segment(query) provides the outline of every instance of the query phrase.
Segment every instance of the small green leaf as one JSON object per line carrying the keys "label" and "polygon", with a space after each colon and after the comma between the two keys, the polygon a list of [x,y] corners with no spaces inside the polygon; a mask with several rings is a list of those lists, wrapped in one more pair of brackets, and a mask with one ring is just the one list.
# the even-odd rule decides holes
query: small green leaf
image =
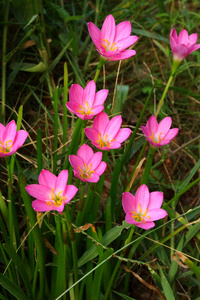
{"label": "small green leaf", "polygon": [[127,85],[117,85],[116,91],[116,95],[115,99],[114,108],[112,113],[114,114],[118,114],[122,112],[122,108],[127,99],[129,88],[129,86]]}
{"label": "small green leaf", "polygon": [[26,296],[18,286],[12,281],[5,276],[4,277],[1,273],[0,275],[0,283],[4,289],[5,289],[9,292],[19,300],[28,300],[28,298]]}
{"label": "small green leaf", "polygon": [[165,296],[167,300],[175,300],[175,298],[173,292],[169,283],[166,277],[163,272],[161,267],[158,265],[160,271],[161,279],[161,283],[164,293]]}
{"label": "small green leaf", "polygon": [[[13,69],[15,68],[19,68],[20,71],[30,72],[34,73],[35,72],[43,72],[47,70],[47,68],[43,62],[38,63],[40,64],[26,63],[13,63],[9,66]],[[20,64],[20,69],[18,65]]]}
{"label": "small green leaf", "polygon": [[112,292],[116,293],[118,296],[123,297],[120,299],[131,300],[137,300],[134,298],[132,298],[128,296],[118,292],[114,291]]}

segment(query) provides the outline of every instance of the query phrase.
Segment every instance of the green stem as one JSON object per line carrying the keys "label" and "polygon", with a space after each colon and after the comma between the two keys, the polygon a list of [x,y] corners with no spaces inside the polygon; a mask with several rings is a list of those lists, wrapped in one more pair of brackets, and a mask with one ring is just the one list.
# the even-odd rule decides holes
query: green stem
{"label": "green stem", "polygon": [[6,93],[6,45],[7,39],[8,23],[9,5],[10,1],[5,1],[4,21],[3,32],[2,52],[2,84],[1,88],[2,106],[0,120],[3,123],[5,123],[5,111]]}
{"label": "green stem", "polygon": [[150,172],[152,165],[153,160],[153,156],[156,150],[156,148],[155,148],[151,146],[150,146],[148,158],[147,162],[145,166],[144,175],[143,174],[142,184],[147,184]]}
{"label": "green stem", "polygon": [[76,219],[76,223],[74,223],[78,226],[82,225],[81,224],[80,221],[82,217],[82,212],[85,202],[84,193],[85,195],[85,188],[86,184],[85,182],[81,182],[81,195],[79,201],[78,213]]}
{"label": "green stem", "polygon": [[53,152],[54,150],[53,157],[53,173],[56,174],[57,168],[57,158],[58,140],[58,108],[58,87],[56,87],[54,93],[53,99],[54,111],[54,137]]}
{"label": "green stem", "polygon": [[[64,66],[64,83],[63,106],[63,146],[67,141],[67,109],[66,104],[68,100],[68,71],[67,64],[65,61]],[[65,153],[67,149],[67,148],[68,147],[64,146],[62,152]]]}
{"label": "green stem", "polygon": [[101,70],[103,66],[106,62],[108,60],[105,60],[101,55],[100,58],[99,62],[97,66],[97,68],[94,79],[95,83],[96,83],[99,76]]}
{"label": "green stem", "polygon": [[164,103],[164,100],[168,90],[170,86],[175,74],[178,67],[180,63],[179,61],[175,60],[174,59],[172,66],[171,74],[168,80],[167,85],[166,85],[162,96],[158,104],[157,111],[156,109],[155,117],[157,117]]}

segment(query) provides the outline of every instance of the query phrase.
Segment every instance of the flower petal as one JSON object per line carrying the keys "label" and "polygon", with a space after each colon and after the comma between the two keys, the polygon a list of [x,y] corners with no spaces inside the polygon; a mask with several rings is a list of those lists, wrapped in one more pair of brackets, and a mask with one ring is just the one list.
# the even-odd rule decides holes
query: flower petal
{"label": "flower petal", "polygon": [[109,90],[105,89],[101,89],[103,90],[98,91],[95,96],[94,106],[95,104],[95,106],[100,105],[102,105],[105,101],[107,97]]}
{"label": "flower petal", "polygon": [[77,156],[82,159],[83,163],[86,163],[87,165],[88,162],[94,154],[94,153],[91,147],[85,144],[84,144],[78,149]]}
{"label": "flower petal", "polygon": [[135,212],[139,212],[139,207],[138,207],[140,203],[140,205],[142,214],[145,213],[145,212],[148,207],[149,201],[149,191],[148,187],[144,184],[140,186],[136,192],[135,196],[136,202],[136,208],[137,208]]}
{"label": "flower petal", "polygon": [[82,100],[82,104],[85,104],[83,103],[87,102],[89,107],[92,107],[94,102],[96,89],[96,85],[94,81],[95,80],[91,80],[86,86],[83,92]]}
{"label": "flower petal", "polygon": [[141,129],[144,135],[149,138],[151,135],[151,133],[147,127],[143,126],[141,126]]}
{"label": "flower petal", "polygon": [[51,200],[51,189],[45,186],[37,184],[32,184],[25,187],[26,190],[32,197],[37,198],[40,200],[46,201],[47,200]]}
{"label": "flower petal", "polygon": [[156,192],[151,192],[149,195],[149,201],[148,210],[156,209],[161,207],[162,206],[163,198],[163,194],[162,192],[154,191]]}
{"label": "flower petal", "polygon": [[5,130],[5,126],[4,125],[0,123],[0,141],[3,141],[3,135]]}
{"label": "flower petal", "polygon": [[107,16],[103,24],[101,31],[101,43],[105,40],[107,40],[109,42],[110,46],[113,44],[115,36],[115,20],[114,18],[111,14]]}
{"label": "flower petal", "polygon": [[59,174],[56,181],[55,186],[55,192],[56,194],[60,192],[65,190],[68,178],[68,170],[62,170]]}
{"label": "flower petal", "polygon": [[98,174],[100,176],[105,172],[107,165],[104,161],[102,161],[95,170],[96,174]]}
{"label": "flower petal", "polygon": [[92,128],[85,128],[84,131],[85,133],[89,140],[90,139],[94,144],[99,138],[99,133],[95,130]]}
{"label": "flower petal", "polygon": [[103,134],[108,136],[108,140],[112,140],[117,134],[120,128],[122,121],[122,117],[120,116],[116,116],[112,118],[108,124],[104,132],[105,133]]}
{"label": "flower petal", "polygon": [[111,61],[121,60],[129,58],[135,55],[136,53],[136,51],[134,50],[123,50],[123,51],[116,55],[112,55],[109,59]]}
{"label": "flower petal", "polygon": [[23,130],[20,130],[16,132],[14,143],[11,149],[12,152],[14,152],[18,150],[24,143],[28,135],[28,133],[27,132]]}
{"label": "flower petal", "polygon": [[90,22],[89,21],[88,26],[89,33],[95,45],[98,49],[100,48],[101,40],[101,32],[100,30],[94,23]]}
{"label": "flower petal", "polygon": [[188,39],[190,44],[196,44],[198,37],[197,33],[195,33],[190,35],[189,34]]}
{"label": "flower petal", "polygon": [[[130,193],[128,192],[124,192],[122,196],[122,202],[123,208],[126,214],[127,213],[136,212],[136,200],[134,196]],[[131,216],[132,220],[133,219],[132,217],[132,213]]]}
{"label": "flower petal", "polygon": [[152,132],[155,133],[157,131],[158,123],[155,116],[153,115],[152,115],[147,122],[146,127],[150,132],[151,134]]}
{"label": "flower petal", "polygon": [[105,128],[106,128],[109,123],[109,119],[108,115],[104,112],[102,112],[96,116],[93,123],[93,129],[97,131],[98,133],[102,133],[104,135]]}
{"label": "flower petal", "polygon": [[87,162],[88,166],[91,164],[91,168],[92,172],[94,170],[96,170],[96,169],[99,165],[102,159],[103,154],[101,153],[103,152],[95,152],[97,153],[93,154]]}
{"label": "flower petal", "polygon": [[188,43],[188,34],[187,30],[183,29],[179,34],[178,38],[178,42],[179,44],[183,44],[187,45]]}
{"label": "flower petal", "polygon": [[87,182],[94,182],[92,183],[97,182],[99,181],[99,175],[96,173],[92,173],[89,178],[86,179]]}
{"label": "flower petal", "polygon": [[127,138],[128,139],[131,134],[131,130],[128,128],[123,128],[121,129],[120,129],[115,137],[116,141],[120,143],[124,142]]}
{"label": "flower petal", "polygon": [[162,133],[161,137],[165,137],[169,130],[171,126],[172,122],[172,121],[171,117],[165,117],[165,118],[161,120],[161,121],[158,125],[158,127],[156,133],[160,134],[161,133]]}
{"label": "flower petal", "polygon": [[167,212],[163,209],[153,209],[148,211],[148,216],[150,217],[151,221],[155,221],[163,218],[166,216],[167,216]]}
{"label": "flower petal", "polygon": [[131,32],[131,23],[128,21],[124,21],[120,23],[116,26],[115,31],[115,40],[113,41],[117,42],[122,39],[130,36]]}
{"label": "flower petal", "polygon": [[172,128],[174,129],[170,129],[165,137],[165,139],[171,140],[178,134],[179,130],[178,128]]}
{"label": "flower petal", "polygon": [[84,168],[84,164],[83,160],[79,157],[75,155],[69,155],[69,159],[70,163],[75,171],[80,174],[80,169],[82,170]]}
{"label": "flower petal", "polygon": [[40,173],[38,180],[40,185],[41,185],[48,187],[51,191],[55,186],[57,178],[54,174],[47,170],[43,169]]}
{"label": "flower petal", "polygon": [[122,51],[127,48],[134,44],[138,39],[138,37],[136,36],[131,36],[124,38],[120,40],[117,42],[117,46],[120,51]]}
{"label": "flower petal", "polygon": [[55,205],[48,205],[46,201],[42,201],[38,199],[37,199],[33,201],[32,204],[33,209],[37,212],[42,212],[55,210]]}
{"label": "flower petal", "polygon": [[9,122],[5,128],[3,135],[3,142],[5,142],[9,140],[12,140],[10,141],[14,142],[17,128],[17,126],[14,120],[10,121],[12,122]]}
{"label": "flower petal", "polygon": [[73,84],[70,88],[69,93],[69,97],[70,101],[75,102],[79,105],[83,104],[82,103],[83,89],[80,85],[76,84]]}
{"label": "flower petal", "polygon": [[65,196],[67,198],[64,202],[64,204],[68,203],[76,194],[78,190],[74,185],[66,185],[65,190],[63,192],[63,196]]}

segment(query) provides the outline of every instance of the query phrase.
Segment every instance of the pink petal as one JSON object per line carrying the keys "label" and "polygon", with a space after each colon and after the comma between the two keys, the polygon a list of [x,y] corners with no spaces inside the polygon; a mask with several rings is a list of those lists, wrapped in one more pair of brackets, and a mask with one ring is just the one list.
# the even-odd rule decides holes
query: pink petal
{"label": "pink petal", "polygon": [[[127,213],[135,212],[137,211],[136,206],[136,200],[134,196],[130,193],[128,192],[124,192],[122,196],[122,202],[123,208],[126,214]],[[132,217],[132,213],[131,216],[132,220],[133,219]]]}
{"label": "pink petal", "polygon": [[85,128],[84,131],[86,135],[88,138],[89,139],[94,143],[98,140],[99,140],[99,133],[95,130],[92,128]]}
{"label": "pink petal", "polygon": [[137,209],[136,212],[139,212],[139,203],[141,208],[142,213],[146,213],[145,212],[148,207],[149,201],[149,191],[148,187],[144,184],[140,186],[136,192],[135,197],[136,201],[136,205],[135,203]]}
{"label": "pink petal", "polygon": [[194,45],[191,47],[189,47],[189,54],[199,49],[200,48],[200,44],[196,44],[198,45]]}
{"label": "pink petal", "polygon": [[92,109],[92,112],[93,114],[87,116],[93,118],[94,116],[99,114],[99,113],[103,111],[104,107],[103,105],[96,105],[98,106],[94,106]]}
{"label": "pink petal", "polygon": [[75,155],[69,155],[69,159],[70,163],[75,170],[76,172],[80,174],[80,169],[82,170],[84,168],[84,164],[83,160],[79,157]]}
{"label": "pink petal", "polygon": [[118,141],[116,142],[111,142],[111,143],[109,147],[105,147],[105,149],[104,150],[117,149],[121,147],[121,145]]}
{"label": "pink petal", "polygon": [[56,181],[55,188],[55,192],[56,194],[60,192],[65,190],[68,178],[68,170],[62,170],[59,174]]}
{"label": "pink petal", "polygon": [[153,115],[152,115],[147,122],[146,127],[151,133],[155,133],[157,129],[158,125],[158,123],[155,116]]}
{"label": "pink petal", "polygon": [[120,128],[122,121],[122,117],[120,116],[116,116],[112,118],[106,128],[104,132],[105,133],[103,134],[108,136],[108,140],[112,140],[117,134]]}
{"label": "pink petal", "polygon": [[116,26],[115,31],[116,31],[115,36],[115,40],[113,41],[117,42],[122,39],[130,36],[131,32],[131,23],[129,21],[125,21],[120,23]]}
{"label": "pink petal", "polygon": [[158,129],[157,127],[156,133],[160,134],[162,131],[162,135],[160,136],[164,137],[165,137],[165,136],[168,132],[171,126],[172,122],[172,121],[171,117],[167,117],[163,119],[162,119],[160,123],[158,125]]}
{"label": "pink petal", "polygon": [[113,16],[112,15],[108,15],[105,20],[102,27],[101,32],[101,42],[102,44],[103,40],[107,40],[110,44],[110,46],[113,44],[115,36],[115,20]]}
{"label": "pink petal", "polygon": [[105,172],[107,165],[103,160],[95,170],[96,174],[98,174],[100,176]]}
{"label": "pink petal", "polygon": [[87,164],[89,160],[90,160],[94,153],[91,147],[85,144],[84,144],[78,149],[77,156],[80,157],[82,159],[83,163],[86,163]]}
{"label": "pink petal", "polygon": [[47,170],[45,170],[43,169],[40,173],[38,180],[40,185],[46,186],[47,187],[52,190],[55,186],[57,178],[54,174]]}
{"label": "pink petal", "polygon": [[160,145],[159,143],[160,147],[161,147],[170,143],[170,140],[168,139],[163,139],[165,140],[161,141]]}
{"label": "pink petal", "polygon": [[183,44],[187,45],[188,43],[188,34],[187,30],[183,29],[179,34],[178,39],[178,44]]}
{"label": "pink petal", "polygon": [[69,97],[70,101],[75,102],[79,105],[83,104],[82,103],[83,89],[80,85],[76,84],[73,84],[70,89],[69,92]]}
{"label": "pink petal", "polygon": [[32,202],[32,206],[35,211],[38,212],[42,212],[55,210],[55,205],[48,205],[45,201],[37,200],[39,199],[35,200]]}
{"label": "pink petal", "polygon": [[176,30],[174,28],[171,30],[170,37],[173,37],[176,43],[178,43],[178,38]]}
{"label": "pink petal", "polygon": [[100,114],[95,117],[93,124],[93,129],[97,131],[98,133],[102,133],[104,136],[105,127],[106,129],[107,124],[109,124],[109,119],[108,115],[104,112],[101,112]]}
{"label": "pink petal", "polygon": [[88,182],[94,182],[92,183],[97,182],[99,181],[99,175],[96,173],[92,173],[90,177],[87,179],[85,180]]}
{"label": "pink petal", "polygon": [[79,111],[81,110],[79,103],[78,105],[77,102],[74,102],[70,101],[72,102],[67,102],[66,105],[69,110],[73,113],[77,115],[78,113],[79,115],[81,114],[76,111],[80,110]]}
{"label": "pink petal", "polygon": [[137,225],[135,224],[137,226],[143,229],[147,230],[154,227],[155,225],[155,223],[153,222],[145,222],[143,223],[138,223]]}
{"label": "pink petal", "polygon": [[163,218],[166,216],[167,216],[167,212],[165,210],[161,209],[151,209],[153,210],[149,210],[147,213],[147,214],[150,218],[151,221],[155,221]]}
{"label": "pink petal", "polygon": [[65,196],[67,198],[64,202],[65,204],[69,202],[76,194],[78,190],[74,185],[66,185],[65,190],[63,192],[63,196]]}
{"label": "pink petal", "polygon": [[5,128],[5,126],[4,125],[0,123],[0,141],[3,141],[3,135]]}
{"label": "pink petal", "polygon": [[13,147],[11,148],[11,152],[14,152],[18,150],[24,143],[28,135],[28,133],[27,132],[23,130],[20,130],[16,132],[14,143]]}
{"label": "pink petal", "polygon": [[178,128],[172,128],[174,129],[170,129],[165,137],[165,139],[171,140],[178,134],[179,130]]}
{"label": "pink petal", "polygon": [[40,200],[46,201],[47,200],[51,200],[51,189],[45,186],[37,184],[32,184],[25,187],[26,190],[32,197],[37,198]]}
{"label": "pink petal", "polygon": [[176,51],[174,53],[174,59],[182,61],[180,60],[182,60],[189,54],[188,49],[188,47],[187,46],[182,44],[183,45],[177,45]]}
{"label": "pink petal", "polygon": [[99,29],[94,23],[90,22],[89,21],[88,26],[89,33],[96,47],[99,48],[101,43],[101,31]]}
{"label": "pink petal", "polygon": [[124,38],[120,40],[117,42],[117,46],[120,51],[122,51],[127,48],[134,44],[138,39],[138,37],[136,36],[131,36]]}
{"label": "pink petal", "polygon": [[95,106],[100,105],[102,105],[105,101],[107,97],[109,90],[105,89],[101,89],[103,90],[98,91],[95,96],[94,106],[95,104]]}
{"label": "pink petal", "polygon": [[120,143],[124,142],[127,138],[128,139],[131,134],[131,130],[128,128],[123,128],[121,129],[120,129],[115,137],[116,141]]}
{"label": "pink petal", "polygon": [[131,224],[135,224],[135,225],[139,223],[137,222],[133,219],[133,218],[131,213],[127,213],[125,216],[125,219],[127,223]]}
{"label": "pink petal", "polygon": [[198,36],[197,33],[195,33],[190,35],[189,35],[188,39],[190,44],[196,44]]}
{"label": "pink petal", "polygon": [[87,102],[89,107],[92,107],[94,102],[96,89],[96,85],[94,81],[95,80],[91,80],[86,86],[83,92],[82,100],[82,104],[85,104],[83,103]]}
{"label": "pink petal", "polygon": [[[111,56],[109,59],[111,61],[121,60],[129,58],[135,55],[136,53],[136,51],[134,50],[123,50],[122,52],[116,55]],[[113,52],[115,52],[114,50]]]}
{"label": "pink petal", "polygon": [[173,53],[176,52],[177,47],[177,43],[173,36],[170,36],[170,45]]}
{"label": "pink petal", "polygon": [[156,209],[161,207],[162,206],[163,198],[163,194],[164,193],[160,192],[154,191],[156,192],[151,192],[149,195],[149,201],[148,210]]}
{"label": "pink petal", "polygon": [[141,126],[142,131],[145,136],[149,138],[151,135],[151,131],[150,133],[149,129],[144,126]]}
{"label": "pink petal", "polygon": [[103,152],[97,152],[91,156],[87,163],[88,164],[88,168],[91,163],[91,170],[94,171],[92,170],[96,171],[96,169],[99,165],[102,159],[103,154],[101,153]]}
{"label": "pink petal", "polygon": [[17,126],[14,120],[10,122],[9,122],[5,128],[3,135],[3,142],[5,142],[9,140],[12,140],[10,141],[14,142],[17,128]]}

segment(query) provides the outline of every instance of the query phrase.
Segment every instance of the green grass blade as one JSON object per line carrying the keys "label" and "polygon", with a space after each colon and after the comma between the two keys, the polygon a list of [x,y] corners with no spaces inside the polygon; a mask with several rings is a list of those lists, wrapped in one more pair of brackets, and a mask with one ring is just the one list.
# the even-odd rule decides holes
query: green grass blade
{"label": "green grass blade", "polygon": [[28,298],[26,296],[18,286],[12,281],[5,276],[4,277],[1,273],[0,275],[0,283],[4,289],[5,289],[9,292],[19,300],[28,300]]}
{"label": "green grass blade", "polygon": [[158,265],[160,271],[161,279],[161,283],[164,293],[165,296],[167,300],[175,300],[175,298],[173,292],[169,283],[166,277],[163,272],[161,267]]}
{"label": "green grass blade", "polygon": [[18,270],[21,276],[26,288],[26,294],[30,300],[33,299],[32,288],[31,289],[30,279],[28,274],[26,270],[26,268],[24,268],[24,264],[22,260],[18,255],[12,248],[9,244],[4,244],[4,248],[8,254],[10,258],[14,262],[15,266]]}
{"label": "green grass blade", "polygon": [[54,150],[53,157],[53,173],[56,174],[57,168],[57,158],[58,140],[58,121],[59,117],[58,112],[58,87],[56,87],[54,93],[53,99],[54,111],[54,137],[53,152]]}

